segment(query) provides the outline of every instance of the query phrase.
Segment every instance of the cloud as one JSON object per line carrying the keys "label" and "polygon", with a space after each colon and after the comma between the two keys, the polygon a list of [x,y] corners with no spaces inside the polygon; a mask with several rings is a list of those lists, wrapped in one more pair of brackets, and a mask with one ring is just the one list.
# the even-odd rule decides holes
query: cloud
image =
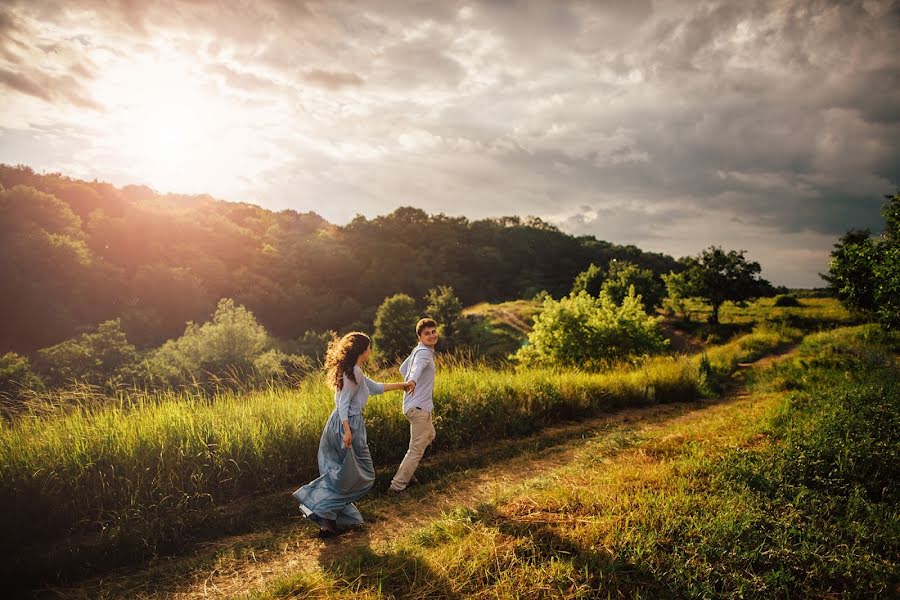
{"label": "cloud", "polygon": [[[385,213],[402,204],[475,218],[508,214],[535,214],[576,232],[673,253],[695,253],[705,240],[747,240],[776,262],[779,246],[811,270],[802,245],[821,259],[834,239],[849,227],[879,228],[882,196],[900,186],[900,3],[811,0],[740,2],[558,1],[539,0],[416,2],[385,0],[312,3],[266,0],[254,3],[90,0],[78,3],[9,1],[0,12],[0,93],[7,106],[1,125],[17,122],[52,127],[55,120],[86,120],[101,138],[105,122],[127,127],[129,106],[144,94],[116,95],[141,68],[158,75],[147,90],[178,88],[177,98],[204,122],[203,134],[216,143],[194,154],[192,191],[224,191],[228,197],[250,197],[272,207],[314,210],[334,220]],[[85,152],[99,172],[136,173],[143,167],[116,157],[118,138],[109,132]],[[86,118],[100,102],[108,113],[106,120]],[[220,164],[241,172],[223,179]],[[153,102],[135,113],[153,115]]]}
{"label": "cloud", "polygon": [[362,85],[364,82],[362,78],[353,73],[334,72],[318,69],[313,69],[308,71],[304,75],[304,79],[308,82],[332,90],[338,90],[345,87]]}

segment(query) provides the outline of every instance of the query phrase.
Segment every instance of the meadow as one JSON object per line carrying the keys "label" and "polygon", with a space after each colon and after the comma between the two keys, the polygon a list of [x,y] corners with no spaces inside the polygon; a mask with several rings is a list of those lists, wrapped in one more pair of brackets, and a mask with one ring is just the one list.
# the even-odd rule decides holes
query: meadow
{"label": "meadow", "polygon": [[[0,528],[7,571],[40,580],[50,573],[79,574],[179,550],[220,533],[229,519],[221,515],[234,501],[304,483],[317,475],[315,459],[321,426],[334,405],[321,377],[313,375],[296,387],[273,387],[259,391],[225,392],[209,397],[177,392],[126,394],[99,402],[82,400],[34,410],[0,426]],[[432,451],[438,454],[483,440],[520,436],[558,422],[578,419],[631,406],[696,399],[720,394],[722,381],[744,363],[778,351],[800,340],[804,332],[782,320],[765,319],[753,330],[723,344],[709,345],[699,354],[652,357],[598,373],[556,370],[517,369],[449,360],[442,365],[436,393],[438,438]],[[407,426],[399,410],[399,394],[372,397],[365,416],[376,466],[398,462],[406,449]],[[827,324],[845,317],[833,301],[810,305],[804,320]],[[372,376],[390,381],[395,375],[387,370]]]}
{"label": "meadow", "polygon": [[342,554],[318,571],[281,578],[250,597],[264,599],[313,596],[379,598],[457,597],[462,598],[772,598],[777,597],[874,598],[895,596],[900,584],[900,486],[900,372],[897,367],[898,340],[867,326],[809,335],[789,358],[752,374],[748,395],[691,413],[625,439],[604,432],[586,440],[569,464],[534,476],[521,485],[507,487],[487,502],[460,508],[403,537],[377,547]]}

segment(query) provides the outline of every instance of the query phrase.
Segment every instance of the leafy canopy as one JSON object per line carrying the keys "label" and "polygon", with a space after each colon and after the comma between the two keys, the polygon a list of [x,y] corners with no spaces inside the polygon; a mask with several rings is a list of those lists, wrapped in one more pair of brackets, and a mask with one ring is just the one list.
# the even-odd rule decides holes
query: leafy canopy
{"label": "leafy canopy", "polygon": [[536,317],[534,327],[528,338],[528,343],[512,357],[523,365],[572,367],[590,370],[603,368],[616,361],[663,350],[668,343],[657,328],[660,318],[648,316],[644,311],[641,300],[631,287],[619,306],[606,291],[601,291],[597,298],[582,290],[558,301],[551,298],[545,299],[543,312]]}
{"label": "leafy canopy", "polygon": [[879,237],[871,237],[868,230],[851,230],[841,237],[832,251],[828,274],[822,276],[848,309],[872,315],[885,329],[897,329],[900,325],[900,193],[887,197],[889,201],[881,210],[887,224],[884,232]]}
{"label": "leafy canopy", "polygon": [[686,266],[685,276],[687,280],[687,285],[695,295],[703,299],[712,306],[711,323],[718,323],[719,309],[726,300],[741,304],[751,299],[771,293],[771,285],[765,280],[758,277],[761,270],[759,263],[745,259],[745,251],[724,251],[721,247],[711,246],[695,257],[689,257],[683,260]]}
{"label": "leafy canopy", "polygon": [[376,312],[373,342],[381,360],[392,362],[408,353],[417,342],[415,327],[419,317],[414,299],[407,294],[396,294],[385,299]]}

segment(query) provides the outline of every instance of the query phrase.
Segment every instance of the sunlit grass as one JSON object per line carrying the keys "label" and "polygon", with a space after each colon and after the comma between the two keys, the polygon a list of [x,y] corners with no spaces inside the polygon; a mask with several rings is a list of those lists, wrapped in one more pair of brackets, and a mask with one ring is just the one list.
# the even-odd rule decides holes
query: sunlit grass
{"label": "sunlit grass", "polygon": [[[150,554],[185,543],[214,508],[241,497],[303,484],[317,475],[316,454],[322,425],[333,407],[332,395],[320,377],[312,377],[297,388],[276,388],[244,393],[224,392],[209,399],[184,393],[145,394],[96,405],[83,402],[57,414],[26,414],[0,430],[0,530],[7,539],[29,539],[33,545],[69,534],[93,534],[95,551],[113,561]],[[453,363],[443,365],[435,392],[437,438],[432,451],[464,447],[476,441],[522,435],[563,420],[576,419],[627,406],[696,399],[702,392],[697,358],[657,357],[602,373],[550,370],[502,369]],[[409,428],[400,411],[401,397],[396,393],[371,398],[365,414],[375,464],[397,463],[405,452]],[[779,331],[761,330],[708,353],[719,374],[794,339]]]}
{"label": "sunlit grass", "polygon": [[[900,510],[898,506],[898,450],[900,446],[900,376],[895,367],[885,367],[885,340],[866,327],[819,334],[806,342],[787,368],[803,391],[798,393],[769,392],[702,410],[658,426],[645,427],[637,440],[623,441],[600,434],[584,443],[572,463],[500,492],[489,502],[459,509],[401,539],[336,558],[322,570],[281,579],[255,598],[301,597],[310,593],[326,593],[331,597],[610,598],[811,597],[871,598],[892,596],[900,579]],[[842,359],[833,355],[842,346]]]}

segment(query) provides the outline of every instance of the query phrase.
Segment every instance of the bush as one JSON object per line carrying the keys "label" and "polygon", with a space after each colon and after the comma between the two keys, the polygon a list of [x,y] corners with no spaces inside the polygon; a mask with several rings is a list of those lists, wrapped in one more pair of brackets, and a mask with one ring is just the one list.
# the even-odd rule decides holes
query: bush
{"label": "bush", "polygon": [[788,294],[782,294],[775,297],[774,302],[774,307],[799,307],[802,305],[799,301],[795,296]]}
{"label": "bush", "polygon": [[44,387],[42,380],[33,372],[28,358],[13,352],[8,352],[0,357],[0,397],[14,398],[23,390],[40,390]]}
{"label": "bush", "polygon": [[203,386],[219,385],[224,379],[238,384],[248,379],[265,379],[283,372],[274,366],[282,361],[282,356],[269,355],[261,359],[270,348],[271,341],[264,327],[257,322],[253,314],[243,306],[237,305],[230,299],[221,299],[211,321],[200,326],[189,322],[184,334],[178,339],[168,341],[147,360],[146,367],[153,383],[170,385],[199,384]]}
{"label": "bush", "polygon": [[608,366],[615,361],[661,351],[668,345],[658,328],[660,318],[648,316],[644,311],[640,296],[636,296],[632,286],[619,307],[604,290],[597,299],[583,291],[557,301],[550,299],[545,300],[543,312],[535,318],[534,330],[528,335],[528,344],[511,357],[525,365],[534,366],[561,366],[595,370]]}
{"label": "bush", "polygon": [[135,347],[129,343],[118,319],[102,322],[95,333],[86,333],[75,339],[71,339],[39,351],[38,366],[51,386],[60,387],[75,381],[79,381],[98,386],[110,391],[121,385],[131,385],[135,383],[140,358]]}

